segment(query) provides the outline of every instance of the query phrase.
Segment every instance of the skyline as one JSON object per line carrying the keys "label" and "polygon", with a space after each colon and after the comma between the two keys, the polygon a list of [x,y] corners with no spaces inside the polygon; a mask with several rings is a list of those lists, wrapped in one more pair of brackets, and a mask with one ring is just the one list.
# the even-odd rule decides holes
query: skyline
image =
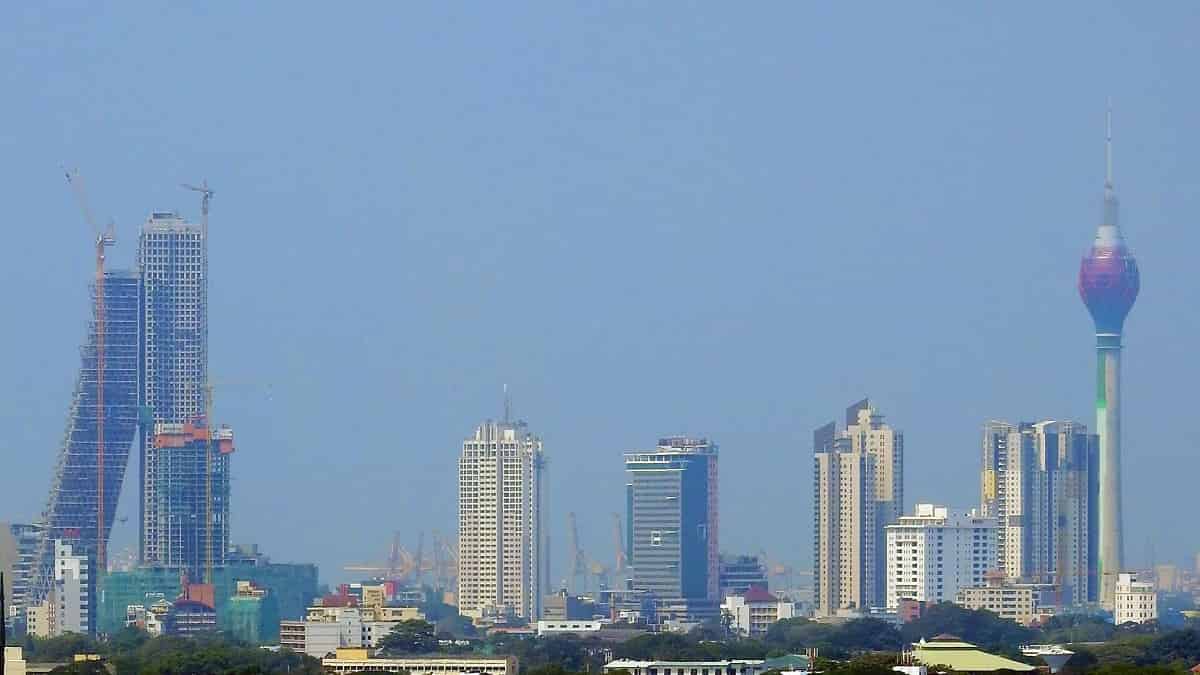
{"label": "skyline", "polygon": [[[1183,512],[1189,449],[1163,427],[1188,415],[1185,384],[1198,370],[1188,354],[1193,317],[1174,310],[1195,293],[1184,256],[1194,238],[1196,138],[1188,132],[1198,101],[1186,93],[1158,91],[1195,52],[1163,18],[1153,39],[1100,10],[1095,34],[1119,32],[1129,50],[1096,68],[1091,54],[1050,59],[1050,30],[1026,26],[1033,58],[1003,72],[1013,41],[967,52],[974,70],[926,63],[950,88],[867,77],[880,91],[860,97],[843,83],[880,65],[847,55],[834,77],[802,69],[808,49],[783,47],[784,30],[755,24],[770,39],[751,48],[747,23],[712,9],[685,18],[648,8],[660,28],[671,17],[689,27],[653,48],[630,14],[617,12],[632,35],[606,47],[583,29],[588,10],[562,9],[554,16],[586,39],[583,52],[551,39],[547,23],[534,24],[535,53],[567,60],[542,66],[543,83],[500,78],[536,100],[563,102],[556,114],[534,116],[519,98],[495,100],[503,113],[493,129],[468,106],[501,94],[467,69],[475,58],[441,64],[447,82],[417,79],[417,111],[395,92],[384,99],[405,124],[425,128],[439,111],[455,110],[456,123],[411,136],[372,116],[344,153],[323,143],[291,148],[318,112],[283,121],[275,134],[251,111],[236,142],[217,133],[233,116],[199,124],[215,109],[183,84],[192,63],[182,47],[151,70],[165,97],[183,102],[140,135],[137,153],[114,152],[122,135],[150,121],[136,114],[119,123],[94,112],[66,126],[38,125],[19,107],[3,143],[24,166],[5,166],[4,182],[22,187],[12,204],[14,222],[38,224],[16,234],[21,255],[0,274],[8,287],[27,288],[8,308],[39,329],[0,338],[3,366],[18,385],[4,396],[1,448],[31,485],[4,484],[0,513],[34,516],[43,502],[86,308],[90,242],[56,170],[64,154],[87,174],[96,211],[116,214],[121,243],[109,252],[110,270],[131,259],[132,226],[152,210],[179,207],[191,221],[199,217],[196,200],[175,185],[205,177],[213,183],[212,365],[215,377],[265,383],[221,393],[215,417],[238,428],[233,540],[258,542],[277,559],[318,561],[324,579],[337,580],[341,563],[380,557],[394,528],[415,542],[419,525],[374,516],[347,542],[343,561],[305,545],[296,529],[272,522],[270,506],[327,481],[354,478],[366,495],[417,480],[447,486],[443,501],[401,497],[397,512],[428,512],[429,527],[454,528],[454,462],[464,433],[489,412],[499,418],[501,382],[512,384],[516,410],[547,442],[553,513],[579,512],[584,546],[596,555],[609,549],[607,512],[620,509],[621,454],[677,432],[705,436],[722,445],[722,493],[732,495],[748,480],[766,480],[781,509],[808,505],[808,433],[845,402],[870,394],[908,438],[908,499],[965,507],[977,502],[978,430],[987,419],[1090,419],[1095,368],[1084,348],[1093,334],[1071,279],[1095,223],[1105,98],[1112,93],[1118,115],[1126,229],[1160,281],[1139,303],[1126,372],[1126,491],[1127,563],[1145,560],[1148,528],[1185,533],[1178,542],[1157,536],[1158,559],[1183,560],[1200,537]],[[610,119],[568,120],[597,103],[559,80],[583,68],[590,86],[612,82],[583,66],[623,45],[641,47],[645,71],[615,60],[637,113],[600,105]],[[750,506],[722,501],[722,547],[753,553],[765,537]],[[509,54],[510,40],[485,37],[479,19],[462,20],[454,45],[472,38],[510,74],[538,60]],[[767,87],[781,73],[799,72],[809,91],[848,96],[849,104],[831,111]],[[17,72],[6,81],[63,116],[78,103],[58,98],[73,78],[59,75],[43,90]],[[512,313],[515,300],[542,325],[484,337],[471,331]],[[858,304],[875,310],[880,335],[829,331]],[[797,527],[778,556],[802,563],[811,549],[805,527]],[[326,63],[317,80],[365,105],[375,99],[333,77]],[[556,578],[563,576],[563,519],[551,517]],[[915,44],[884,72],[898,73],[931,55]],[[253,83],[230,72],[212,79],[230,96]],[[390,445],[385,423],[398,419],[409,430],[403,449]],[[595,479],[571,491],[562,488],[571,464]],[[188,150],[187,125],[199,125],[210,148]],[[930,476],[938,469],[970,479],[955,487]],[[938,94],[943,111],[915,105],[916,96]],[[976,69],[991,75],[983,89],[961,79]],[[738,37],[745,54],[708,52]],[[686,93],[698,97],[690,117],[674,105]],[[1065,73],[1079,76],[1054,94],[1050,83]],[[320,527],[335,527],[337,518],[309,511]],[[1181,463],[1184,469],[1161,477],[1150,468]],[[715,69],[707,78],[690,73],[688,62]],[[1037,56],[1053,64],[1043,76],[1032,72]],[[118,516],[134,516],[126,488]],[[611,430],[577,442],[579,429]],[[1047,23],[1062,27],[1064,10],[1055,8]],[[318,170],[331,159],[341,182]],[[282,457],[298,465],[267,475]],[[977,32],[947,42],[964,49]],[[481,89],[454,99],[454,85]],[[166,165],[137,165],[167,155]],[[620,137],[622,151],[602,151]]]}

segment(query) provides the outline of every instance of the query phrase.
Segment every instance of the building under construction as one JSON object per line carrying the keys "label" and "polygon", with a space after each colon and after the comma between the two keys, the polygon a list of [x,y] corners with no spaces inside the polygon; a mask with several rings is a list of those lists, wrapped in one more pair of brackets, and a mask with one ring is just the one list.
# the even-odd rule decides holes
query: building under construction
{"label": "building under construction", "polygon": [[213,567],[223,567],[230,542],[230,457],[234,450],[233,431],[227,427],[211,429],[201,418],[189,423],[159,423],[154,426],[153,445],[158,460],[154,463],[155,501],[153,508],[164,526],[159,538],[159,565],[186,572],[191,579],[210,581]]}
{"label": "building under construction", "polygon": [[97,285],[93,285],[93,318],[81,353],[82,361],[72,396],[66,427],[55,466],[29,585],[31,597],[43,600],[50,587],[55,539],[70,544],[76,552],[94,557],[101,554],[110,534],[138,420],[138,382],[140,282],[136,274],[123,271],[104,272],[101,298],[96,292]]}

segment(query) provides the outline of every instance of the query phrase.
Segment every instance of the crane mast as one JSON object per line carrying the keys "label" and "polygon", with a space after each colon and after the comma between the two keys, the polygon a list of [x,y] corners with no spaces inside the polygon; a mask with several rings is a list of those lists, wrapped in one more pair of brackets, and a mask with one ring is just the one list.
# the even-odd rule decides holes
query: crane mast
{"label": "crane mast", "polygon": [[94,281],[95,297],[96,419],[97,453],[97,523],[96,566],[101,573],[106,569],[106,541],[107,537],[105,496],[105,420],[107,412],[105,403],[106,335],[105,278],[104,270],[105,249],[115,243],[115,232],[111,224],[102,232],[96,224],[88,203],[82,179],[77,171],[65,171],[66,179],[74,194],[85,219],[95,237],[95,274]]}

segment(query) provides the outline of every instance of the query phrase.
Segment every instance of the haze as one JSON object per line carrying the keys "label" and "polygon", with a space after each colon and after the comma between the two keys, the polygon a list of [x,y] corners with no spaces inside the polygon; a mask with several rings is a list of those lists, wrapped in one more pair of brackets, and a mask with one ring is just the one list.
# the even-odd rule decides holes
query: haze
{"label": "haze", "polygon": [[[234,540],[257,543],[277,561],[316,561],[326,582],[343,579],[342,564],[383,558],[394,529],[413,547],[420,531],[456,531],[456,461],[462,438],[484,419],[502,414],[502,385],[509,384],[515,412],[544,438],[550,463],[553,579],[564,576],[566,512],[577,511],[585,546],[594,557],[611,559],[609,513],[623,509],[622,451],[651,446],[661,434],[706,434],[721,445],[721,547],[811,565],[811,431],[866,394],[906,436],[907,500],[977,505],[981,424],[988,419],[1072,418],[1093,426],[1093,326],[1075,290],[1075,273],[1101,215],[1104,105],[1113,98],[1116,176],[1124,232],[1143,270],[1143,291],[1126,325],[1124,449],[1127,563],[1185,561],[1196,550],[1194,397],[1197,282],[1189,252],[1200,248],[1197,4],[1024,4],[734,5],[659,3],[200,5],[72,4],[0,7],[0,176],[8,262],[0,268],[6,330],[0,331],[0,450],[4,459],[0,513],[34,519],[44,506],[87,320],[92,243],[58,165],[79,166],[98,216],[118,223],[111,267],[132,267],[137,228],[152,209],[175,209],[198,219],[198,198],[177,185],[207,178],[216,190],[211,218],[210,355],[218,421],[235,427]],[[137,467],[126,478],[113,551],[137,543]]]}

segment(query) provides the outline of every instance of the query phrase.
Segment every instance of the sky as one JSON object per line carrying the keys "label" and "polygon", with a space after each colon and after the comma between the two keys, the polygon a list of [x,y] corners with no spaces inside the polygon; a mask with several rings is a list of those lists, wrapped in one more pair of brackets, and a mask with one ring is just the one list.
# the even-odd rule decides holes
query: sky
{"label": "sky", "polygon": [[[1113,99],[1115,176],[1125,234],[1142,270],[1142,293],[1126,325],[1124,455],[1126,560],[1189,563],[1200,544],[1194,501],[1200,435],[1194,430],[1198,280],[1189,260],[1200,247],[1200,92],[1195,86],[1200,4],[1180,3],[234,3],[6,3],[0,10],[0,164],[6,260],[0,269],[5,330],[0,330],[0,520],[30,520],[44,508],[86,328],[93,245],[59,165],[79,167],[98,217],[118,224],[110,266],[132,267],[138,228],[152,210],[174,209],[198,219],[199,196],[178,186],[206,178],[214,189],[210,230],[210,365],[217,420],[235,427],[233,539],[257,544],[276,561],[316,561],[324,581],[346,580],[343,564],[385,559],[393,530],[412,548],[421,532],[456,532],[456,455],[476,424],[502,414],[502,387],[547,448],[554,578],[565,575],[567,512],[576,512],[588,555],[612,561],[611,513],[623,509],[623,453],[678,433],[709,436],[720,445],[720,548],[810,566],[812,431],[867,394],[906,439],[906,498],[968,508],[978,503],[982,424],[987,420],[1077,419],[1094,426],[1094,334],[1074,281],[1101,214],[1105,101]],[[128,470],[113,551],[136,543],[138,473]]]}

